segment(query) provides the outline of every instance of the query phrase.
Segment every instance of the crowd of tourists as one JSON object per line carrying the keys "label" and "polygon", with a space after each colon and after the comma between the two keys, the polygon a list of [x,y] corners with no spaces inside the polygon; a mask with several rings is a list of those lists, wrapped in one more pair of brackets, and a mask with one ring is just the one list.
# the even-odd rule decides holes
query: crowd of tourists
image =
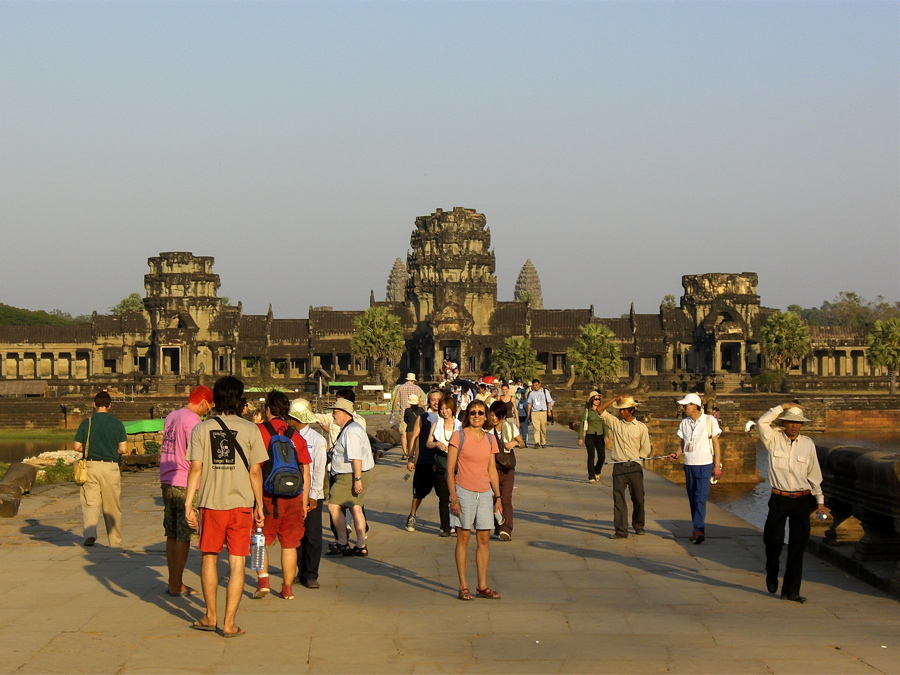
{"label": "crowd of tourists", "polygon": [[[191,391],[186,405],[166,416],[159,469],[168,574],[166,592],[171,596],[197,595],[182,579],[192,539],[201,551],[201,590],[207,610],[191,627],[232,637],[245,633],[234,621],[244,589],[245,567],[253,532],[260,532],[268,548],[278,541],[281,548],[281,598],[292,601],[294,583],[316,590],[323,547],[323,507],[326,503],[334,538],[324,556],[368,557],[365,499],[370,488],[374,458],[364,419],[355,409],[353,390],[341,390],[327,412],[315,413],[307,400],[269,391],[255,423],[248,419],[242,381],[232,376],[220,377],[212,389],[200,385]],[[412,373],[393,391],[391,411],[398,419],[406,470],[412,475],[412,501],[404,529],[415,532],[418,512],[426,496],[436,493],[441,537],[456,537],[455,554],[460,600],[501,598],[487,583],[490,536],[509,543],[513,535],[516,450],[527,447],[527,428],[533,429],[533,448],[546,448],[546,423],[552,420],[553,398],[536,378],[527,388],[520,382],[480,381],[468,401],[451,381],[425,394]],[[781,598],[801,603],[802,553],[809,535],[809,514],[816,509],[824,513],[820,473],[813,442],[798,432],[807,418],[793,401],[771,409],[759,419],[759,438],[769,452],[772,493],[764,534],[767,590],[776,593],[786,522],[791,524]],[[588,482],[599,481],[604,465],[611,463],[615,540],[646,533],[643,462],[652,457],[648,429],[635,415],[639,403],[627,394],[603,400],[599,391],[591,391],[578,424],[578,444],[585,446]],[[95,415],[85,419],[76,431],[75,448],[87,461],[87,479],[80,491],[86,547],[94,546],[102,514],[111,547],[121,547],[119,457],[127,448],[124,425],[110,414],[111,398],[102,391],[94,399]],[[677,432],[679,447],[668,460],[683,458],[694,545],[705,541],[706,504],[711,483],[722,476],[721,428],[715,415],[704,414],[701,397],[693,393],[678,401],[685,413]],[[217,559],[225,548],[230,568],[221,622],[217,606]],[[271,593],[268,556],[264,554],[257,572],[257,586],[252,597],[260,599]],[[474,530],[476,581],[473,596],[467,578],[469,541]],[[626,492],[631,500],[630,531]]]}

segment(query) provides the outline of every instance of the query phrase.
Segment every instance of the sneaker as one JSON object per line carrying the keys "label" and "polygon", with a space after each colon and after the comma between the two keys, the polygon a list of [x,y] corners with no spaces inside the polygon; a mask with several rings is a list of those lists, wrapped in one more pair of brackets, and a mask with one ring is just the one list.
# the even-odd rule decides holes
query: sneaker
{"label": "sneaker", "polygon": [[450,530],[450,535],[452,536],[456,536],[457,532],[457,528],[455,527],[451,527]]}
{"label": "sneaker", "polygon": [[705,537],[704,533],[700,532],[696,538],[693,543],[697,546],[705,541]]}
{"label": "sneaker", "polygon": [[258,580],[258,585],[256,590],[253,595],[253,599],[261,599],[265,597],[269,594],[271,590],[268,577],[260,577]]}
{"label": "sneaker", "polygon": [[306,581],[307,582],[303,584],[306,588],[311,589],[319,589],[320,585],[318,581],[314,579],[311,579]]}
{"label": "sneaker", "polygon": [[451,533],[451,532],[450,528],[441,528],[439,536],[443,538],[450,537]]}
{"label": "sneaker", "polygon": [[617,532],[617,533],[610,534],[608,537],[610,539],[627,539],[628,535],[626,534],[622,534]]}
{"label": "sneaker", "polygon": [[502,541],[510,541],[511,539],[511,535],[510,533],[505,531],[501,531],[499,535],[499,539]]}
{"label": "sneaker", "polygon": [[635,529],[635,535],[641,536],[646,534],[645,533],[644,529]]}
{"label": "sneaker", "polygon": [[406,522],[405,530],[410,532],[415,531],[416,517],[412,515],[409,515]]}
{"label": "sneaker", "polygon": [[283,599],[288,600],[293,600],[295,596],[294,596],[291,585],[283,585],[280,595]]}

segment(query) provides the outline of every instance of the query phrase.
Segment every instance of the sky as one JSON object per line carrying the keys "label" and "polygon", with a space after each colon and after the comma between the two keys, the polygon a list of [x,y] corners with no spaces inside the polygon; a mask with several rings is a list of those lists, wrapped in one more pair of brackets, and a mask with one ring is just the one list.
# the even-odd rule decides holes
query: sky
{"label": "sky", "polygon": [[597,317],[657,311],[664,295],[681,296],[681,275],[714,272],[757,272],[762,305],[815,307],[845,291],[900,301],[900,2],[20,2],[0,1],[0,303],[32,309],[102,313],[132,291],[142,295],[147,258],[169,250],[214,257],[222,294],[249,313],[265,313],[270,303],[277,318],[306,318],[310,305],[364,310],[371,290],[382,301],[393,261],[406,256],[416,217],[460,206],[485,214],[493,239],[499,300],[509,300],[524,260],[532,259],[541,279],[545,308],[594,308]]}

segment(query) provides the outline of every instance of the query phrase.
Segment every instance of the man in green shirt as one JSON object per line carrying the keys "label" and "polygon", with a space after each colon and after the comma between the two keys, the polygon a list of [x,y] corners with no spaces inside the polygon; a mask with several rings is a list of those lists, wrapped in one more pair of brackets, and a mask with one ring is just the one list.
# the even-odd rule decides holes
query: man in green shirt
{"label": "man in green shirt", "polygon": [[81,487],[80,493],[85,541],[84,546],[90,547],[96,543],[97,527],[101,513],[104,519],[110,547],[121,548],[120,526],[121,522],[121,479],[119,469],[119,456],[127,452],[127,437],[123,423],[109,414],[112,399],[107,391],[100,391],[94,398],[94,414],[81,422],[75,436],[74,448],[76,452],[84,451],[88,469],[88,479]]}

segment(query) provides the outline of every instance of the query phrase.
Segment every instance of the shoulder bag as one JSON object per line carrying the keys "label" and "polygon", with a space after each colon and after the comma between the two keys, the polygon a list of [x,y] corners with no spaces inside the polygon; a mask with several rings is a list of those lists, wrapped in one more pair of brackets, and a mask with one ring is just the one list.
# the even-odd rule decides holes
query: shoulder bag
{"label": "shoulder bag", "polygon": [[83,447],[83,453],[82,458],[76,461],[73,467],[73,481],[76,485],[81,486],[85,484],[88,478],[87,459],[88,450],[90,439],[92,417],[89,417],[89,424],[86,441]]}

